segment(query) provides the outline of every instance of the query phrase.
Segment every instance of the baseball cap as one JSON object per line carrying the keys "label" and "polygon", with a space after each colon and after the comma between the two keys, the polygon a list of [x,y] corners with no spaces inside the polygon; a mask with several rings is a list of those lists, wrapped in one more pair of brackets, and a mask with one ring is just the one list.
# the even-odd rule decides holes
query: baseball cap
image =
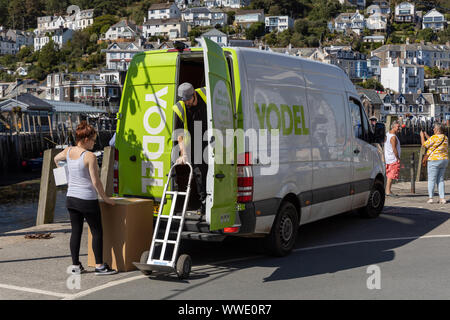
{"label": "baseball cap", "polygon": [[190,100],[193,96],[194,92],[194,88],[191,83],[186,82],[184,83],[182,83],[178,88],[178,96],[182,99],[180,100],[186,101]]}

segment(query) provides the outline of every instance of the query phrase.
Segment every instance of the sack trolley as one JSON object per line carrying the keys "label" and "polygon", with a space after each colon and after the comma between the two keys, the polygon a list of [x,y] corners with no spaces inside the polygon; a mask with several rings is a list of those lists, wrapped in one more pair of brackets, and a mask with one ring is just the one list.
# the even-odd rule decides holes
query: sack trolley
{"label": "sack trolley", "polygon": [[[188,184],[185,192],[167,190],[172,178],[175,176],[174,168],[182,164],[175,163],[171,168],[168,175],[168,179],[163,192],[151,245],[149,251],[144,251],[141,256],[139,263],[132,262],[140,271],[146,275],[150,275],[154,271],[171,273],[175,271],[179,279],[184,279],[188,278],[191,270],[192,261],[189,255],[185,254],[178,256],[178,252],[183,226],[191,189],[191,184],[193,176],[193,169],[191,163],[186,163],[190,169]],[[169,215],[162,215],[167,198],[170,194],[172,197],[172,201]],[[185,196],[183,207],[181,212],[176,212],[176,205],[178,196]]]}

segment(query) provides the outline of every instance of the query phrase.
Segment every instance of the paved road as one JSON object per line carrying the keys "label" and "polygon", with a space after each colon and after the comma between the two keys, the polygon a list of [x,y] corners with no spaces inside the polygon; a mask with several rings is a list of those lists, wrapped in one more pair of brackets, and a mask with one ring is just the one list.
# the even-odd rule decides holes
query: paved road
{"label": "paved road", "polygon": [[[57,298],[76,299],[184,299],[190,300],[225,299],[450,299],[450,253],[450,205],[426,205],[425,184],[421,183],[418,187],[418,195],[410,195],[406,190],[407,184],[396,185],[395,190],[403,195],[397,199],[388,198],[384,212],[379,218],[372,220],[361,219],[356,213],[348,213],[310,224],[301,227],[294,252],[288,257],[274,258],[264,255],[259,239],[233,239],[222,244],[191,242],[183,244],[182,251],[191,255],[194,265],[190,279],[180,282],[176,277],[156,276],[146,277],[136,271],[109,277],[95,277],[91,272],[82,276],[80,290],[69,290],[66,285],[67,275],[64,270],[70,262],[68,251],[68,224],[55,225],[55,238],[50,240],[23,240],[21,234],[0,237],[0,299],[53,299]],[[380,289],[369,290],[367,284],[376,286],[375,275],[379,275]],[[87,249],[82,247],[82,262],[86,260]]]}

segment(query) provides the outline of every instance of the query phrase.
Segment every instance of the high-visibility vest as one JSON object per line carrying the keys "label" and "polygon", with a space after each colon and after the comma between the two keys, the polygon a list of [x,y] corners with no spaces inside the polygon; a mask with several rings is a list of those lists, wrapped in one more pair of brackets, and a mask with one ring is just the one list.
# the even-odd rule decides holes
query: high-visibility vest
{"label": "high-visibility vest", "polygon": [[[174,111],[181,120],[183,122],[184,128],[184,143],[186,147],[190,142],[189,138],[186,111],[186,107],[184,101],[180,100],[172,107]],[[205,103],[207,103],[206,92],[206,87],[202,87],[195,90]]]}

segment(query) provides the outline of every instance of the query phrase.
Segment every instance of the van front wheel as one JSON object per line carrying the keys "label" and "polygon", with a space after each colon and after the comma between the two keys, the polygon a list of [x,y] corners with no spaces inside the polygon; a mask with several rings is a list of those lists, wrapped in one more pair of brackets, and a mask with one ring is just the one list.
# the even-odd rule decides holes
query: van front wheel
{"label": "van front wheel", "polygon": [[278,214],[276,217],[270,233],[265,239],[265,245],[266,249],[271,255],[278,256],[285,256],[291,252],[295,244],[298,228],[298,214],[294,205],[288,201],[281,204]]}
{"label": "van front wheel", "polygon": [[371,189],[369,197],[367,206],[359,210],[360,215],[365,218],[375,218],[379,216],[383,209],[385,201],[385,192],[384,187],[382,183],[378,181],[376,181]]}

